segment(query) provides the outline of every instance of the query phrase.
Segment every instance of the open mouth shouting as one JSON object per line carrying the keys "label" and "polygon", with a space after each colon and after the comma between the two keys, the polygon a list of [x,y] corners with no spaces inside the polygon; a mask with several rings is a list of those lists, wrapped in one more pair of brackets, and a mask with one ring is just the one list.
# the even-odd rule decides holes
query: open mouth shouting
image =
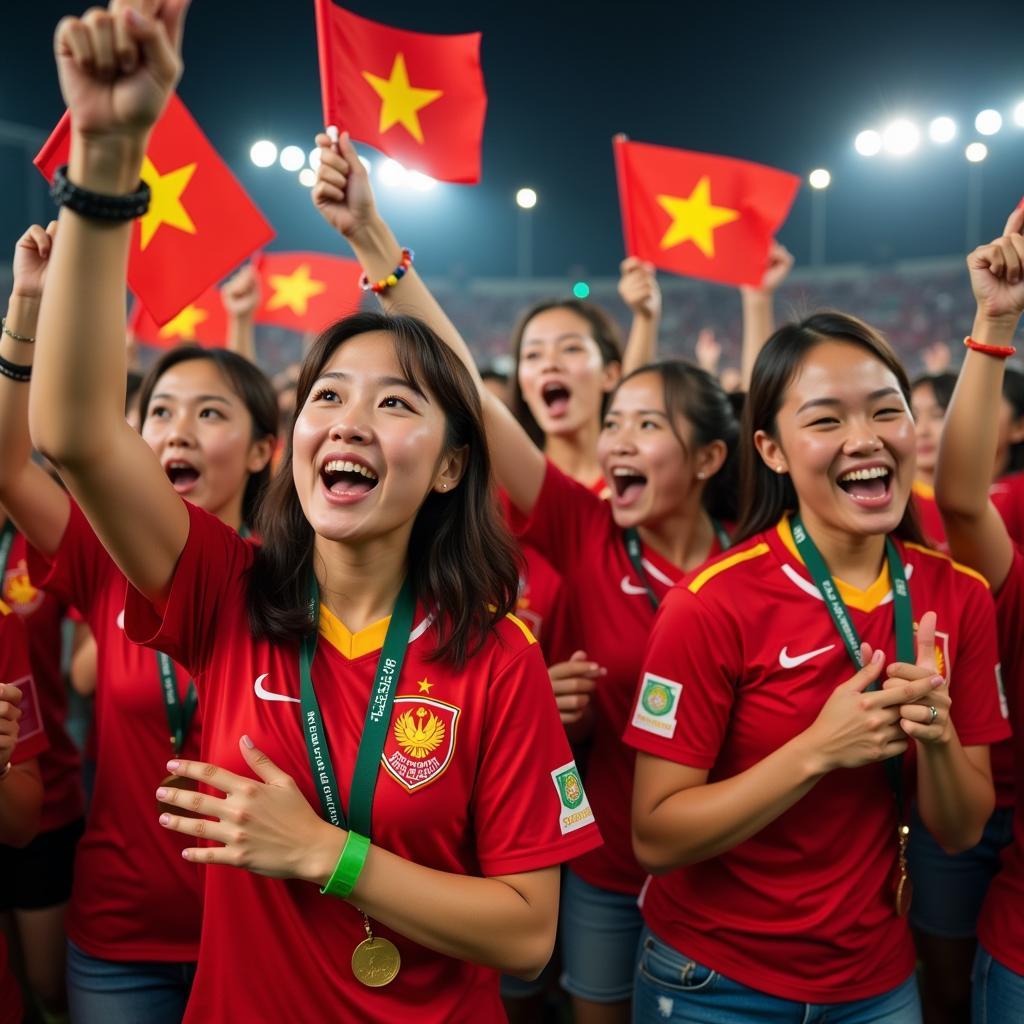
{"label": "open mouth shouting", "polygon": [[551,380],[543,385],[541,391],[541,397],[547,408],[548,413],[554,418],[560,418],[567,413],[571,395],[570,389],[563,382]]}
{"label": "open mouth shouting", "polygon": [[199,482],[200,476],[199,470],[187,460],[181,459],[171,459],[164,464],[165,472],[175,491],[180,495],[186,495],[191,493]]}
{"label": "open mouth shouting", "polygon": [[350,458],[332,458],[325,461],[320,470],[320,477],[332,503],[347,504],[361,500],[375,488],[379,481],[377,473],[363,461]]}
{"label": "open mouth shouting", "polygon": [[635,468],[626,466],[616,466],[611,468],[612,500],[615,506],[621,508],[628,508],[634,505],[639,499],[647,483],[647,476]]}
{"label": "open mouth shouting", "polygon": [[890,467],[881,464],[849,470],[840,475],[837,480],[838,487],[860,506],[870,508],[885,507],[891,499],[894,474]]}

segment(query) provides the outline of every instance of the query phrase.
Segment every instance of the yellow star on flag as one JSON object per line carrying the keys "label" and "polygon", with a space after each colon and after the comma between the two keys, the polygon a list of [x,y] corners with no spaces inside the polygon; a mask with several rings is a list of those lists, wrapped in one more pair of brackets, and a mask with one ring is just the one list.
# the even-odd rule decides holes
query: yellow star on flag
{"label": "yellow star on flag", "polygon": [[191,234],[196,234],[196,228],[181,200],[182,194],[187,187],[197,167],[195,162],[161,175],[147,155],[144,159],[141,175],[142,179],[151,188],[151,199],[149,209],[140,219],[141,249],[145,250],[161,225],[165,224]]}
{"label": "yellow star on flag", "polygon": [[429,695],[430,690],[434,684],[428,682],[426,678],[422,680],[418,681],[419,691],[421,693],[428,693]]}
{"label": "yellow star on flag", "polygon": [[183,341],[195,340],[196,334],[196,327],[209,318],[209,313],[197,306],[190,304],[160,329],[159,334],[161,338],[170,338],[177,337]]}
{"label": "yellow star on flag", "polygon": [[395,57],[389,79],[384,79],[369,72],[362,72],[363,76],[382,100],[379,125],[379,130],[382,134],[396,124],[401,124],[418,143],[422,144],[424,140],[417,112],[444,95],[443,91],[412,87],[409,82],[404,56],[400,51]]}
{"label": "yellow star on flag", "polygon": [[269,311],[286,307],[299,316],[304,316],[307,312],[310,299],[325,292],[327,287],[325,283],[312,278],[310,264],[302,264],[289,275],[273,274],[269,275],[269,282],[274,291],[265,308]]}
{"label": "yellow star on flag", "polygon": [[691,240],[707,258],[712,259],[715,255],[714,230],[741,217],[739,211],[712,205],[710,191],[710,178],[704,175],[687,198],[665,195],[656,195],[657,203],[668,213],[672,220],[660,243],[661,249],[668,249]]}

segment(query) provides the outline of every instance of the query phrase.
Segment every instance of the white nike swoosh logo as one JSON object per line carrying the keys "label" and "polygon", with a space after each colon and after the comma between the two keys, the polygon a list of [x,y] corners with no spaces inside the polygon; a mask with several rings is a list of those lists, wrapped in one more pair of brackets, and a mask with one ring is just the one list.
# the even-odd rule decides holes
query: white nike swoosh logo
{"label": "white nike swoosh logo", "polygon": [[794,668],[799,666],[819,655],[823,654],[835,648],[834,643],[825,647],[797,656],[792,656],[788,655],[788,647],[785,645],[779,654],[779,662],[782,667],[786,669]]}
{"label": "white nike swoosh logo", "polygon": [[293,697],[268,691],[263,686],[263,681],[268,677],[269,673],[264,673],[257,677],[254,683],[254,691],[257,697],[263,700],[275,702],[286,702],[301,703],[300,699]]}
{"label": "white nike swoosh logo", "polygon": [[647,591],[645,587],[637,586],[630,581],[628,576],[624,576],[621,581],[620,586],[624,594],[631,595],[646,595]]}

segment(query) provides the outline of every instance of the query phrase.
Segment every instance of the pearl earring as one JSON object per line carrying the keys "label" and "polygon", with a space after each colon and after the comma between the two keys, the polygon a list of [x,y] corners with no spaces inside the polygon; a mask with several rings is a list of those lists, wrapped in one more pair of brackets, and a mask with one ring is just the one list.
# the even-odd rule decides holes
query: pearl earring
{"label": "pearl earring", "polygon": [[697,475],[699,480],[704,480],[706,476],[705,472],[703,471],[699,471]]}
{"label": "pearl earring", "polygon": [[782,474],[784,471],[784,469],[782,465],[778,465],[774,468],[778,474]]}

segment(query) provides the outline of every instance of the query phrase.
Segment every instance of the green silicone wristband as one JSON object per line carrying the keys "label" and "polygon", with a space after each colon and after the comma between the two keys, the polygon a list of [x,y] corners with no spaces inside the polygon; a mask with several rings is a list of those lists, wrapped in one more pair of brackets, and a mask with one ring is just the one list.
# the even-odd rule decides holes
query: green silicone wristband
{"label": "green silicone wristband", "polygon": [[370,845],[370,839],[350,830],[338,861],[332,874],[325,886],[320,889],[321,893],[343,898],[349,898],[363,870]]}

